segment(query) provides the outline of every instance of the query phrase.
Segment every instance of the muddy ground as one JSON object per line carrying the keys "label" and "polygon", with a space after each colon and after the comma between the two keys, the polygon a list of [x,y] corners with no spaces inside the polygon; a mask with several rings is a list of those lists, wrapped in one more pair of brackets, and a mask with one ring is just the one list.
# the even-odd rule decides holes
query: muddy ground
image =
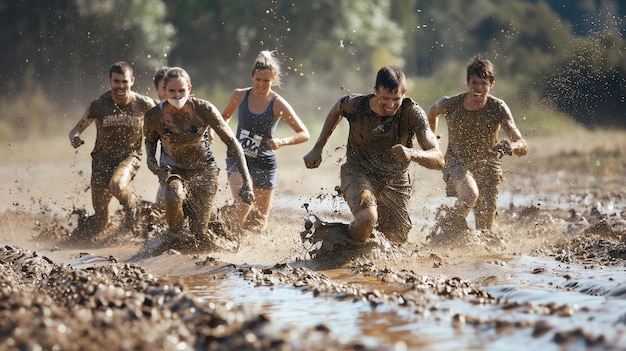
{"label": "muddy ground", "polygon": [[[425,241],[440,205],[452,203],[445,197],[440,173],[412,167],[415,186],[412,214],[414,225],[407,244],[397,246],[375,238],[358,247],[340,248],[315,255],[312,247],[300,240],[308,212],[327,220],[348,221],[347,208],[335,192],[343,148],[328,150],[324,164],[317,170],[305,170],[301,160],[309,145],[280,152],[280,181],[267,231],[246,233],[240,242],[219,237],[216,249],[185,252],[170,250],[154,256],[142,254],[145,240],[156,229],[141,221],[134,232],[118,226],[118,203],[111,204],[114,226],[106,238],[95,244],[77,244],[69,238],[82,212],[90,212],[88,149],[75,151],[68,146],[67,155],[44,159],[21,155],[21,147],[12,145],[3,150],[13,161],[0,167],[2,201],[0,205],[0,237],[5,245],[0,251],[0,349],[133,350],[143,349],[186,350],[278,349],[307,350],[503,349],[525,349],[531,345],[544,349],[626,349],[626,198],[626,132],[580,131],[568,136],[529,135],[530,153],[526,158],[506,158],[495,231],[498,241],[477,237],[467,245],[439,247]],[[467,344],[416,342],[403,333],[390,337],[382,327],[376,342],[342,337],[327,322],[305,327],[278,323],[260,306],[202,299],[189,289],[189,277],[206,276],[215,281],[241,278],[258,286],[284,286],[313,293],[314,298],[369,304],[372,310],[384,308],[408,312],[421,320],[436,320]],[[154,201],[157,180],[143,167],[133,185],[145,201]],[[226,186],[218,192],[217,207],[228,204],[231,192]],[[473,310],[443,308],[451,300],[475,306]],[[601,297],[600,308],[586,300]],[[215,144],[216,153],[224,148]]]}

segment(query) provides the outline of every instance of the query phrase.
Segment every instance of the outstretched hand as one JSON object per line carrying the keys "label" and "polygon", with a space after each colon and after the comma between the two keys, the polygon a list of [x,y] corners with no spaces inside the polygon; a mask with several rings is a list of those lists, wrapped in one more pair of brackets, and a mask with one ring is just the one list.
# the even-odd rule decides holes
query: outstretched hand
{"label": "outstretched hand", "polygon": [[238,194],[239,196],[245,204],[250,205],[253,203],[254,199],[254,194],[251,188],[247,185],[243,185],[240,189]]}

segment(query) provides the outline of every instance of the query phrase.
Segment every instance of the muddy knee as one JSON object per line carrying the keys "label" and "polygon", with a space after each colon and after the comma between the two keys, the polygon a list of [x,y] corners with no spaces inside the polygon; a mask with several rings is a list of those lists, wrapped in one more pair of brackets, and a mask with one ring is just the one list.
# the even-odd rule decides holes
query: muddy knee
{"label": "muddy knee", "polygon": [[350,225],[348,230],[348,234],[351,239],[358,241],[364,241],[368,239],[373,231],[377,224],[378,217],[377,208],[376,206],[372,206],[363,209],[356,213],[354,217],[354,221]]}
{"label": "muddy knee", "polygon": [[164,197],[166,203],[181,203],[185,198],[185,191],[183,183],[180,179],[173,179],[168,182],[169,183],[165,186]]}

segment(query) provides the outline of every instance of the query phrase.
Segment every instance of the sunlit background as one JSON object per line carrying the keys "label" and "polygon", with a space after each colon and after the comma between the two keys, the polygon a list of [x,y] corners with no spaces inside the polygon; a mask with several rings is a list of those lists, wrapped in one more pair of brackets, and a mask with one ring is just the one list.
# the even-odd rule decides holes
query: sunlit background
{"label": "sunlit background", "polygon": [[260,50],[276,50],[283,65],[284,85],[276,90],[290,101],[315,135],[329,107],[342,93],[371,91],[376,70],[382,65],[395,64],[404,69],[409,78],[409,95],[425,108],[441,96],[455,94],[465,89],[465,68],[472,55],[481,54],[495,62],[497,82],[493,94],[506,100],[522,130],[530,135],[574,125],[584,128],[626,128],[626,3],[618,0],[543,1],[469,0],[422,1],[414,0],[190,0],[182,1],[136,0],[15,0],[0,2],[2,61],[0,75],[0,138],[3,142],[18,143],[26,138],[63,137],[80,117],[89,102],[107,90],[107,70],[114,61],[125,60],[133,64],[137,81],[133,90],[157,98],[151,80],[156,67],[163,65],[184,67],[191,75],[195,96],[212,101],[221,110],[232,89],[249,85],[251,63]]}

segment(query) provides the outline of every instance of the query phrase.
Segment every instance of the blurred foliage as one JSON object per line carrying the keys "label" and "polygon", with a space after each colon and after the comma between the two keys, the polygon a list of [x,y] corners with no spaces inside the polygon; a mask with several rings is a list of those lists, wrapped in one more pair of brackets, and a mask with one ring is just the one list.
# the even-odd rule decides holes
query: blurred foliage
{"label": "blurred foliage", "polygon": [[285,88],[280,91],[308,124],[321,123],[329,107],[342,93],[371,91],[376,69],[385,64],[396,64],[404,69],[411,81],[409,94],[425,108],[440,96],[465,91],[465,68],[470,58],[479,53],[491,59],[497,69],[497,82],[494,94],[505,99],[511,105],[515,116],[526,114],[530,105],[535,112],[524,123],[546,122],[541,116],[569,116],[587,127],[610,126],[626,127],[625,2],[618,0],[524,0],[454,0],[432,1],[406,0],[168,0],[0,0],[1,44],[8,54],[0,56],[3,89],[0,95],[0,107],[4,114],[0,127],[0,136],[56,132],[57,124],[68,131],[90,101],[105,91],[108,68],[114,61],[125,60],[133,65],[137,79],[134,90],[156,97],[151,80],[155,67],[163,65],[183,67],[191,74],[196,95],[210,100],[222,109],[232,88],[250,85],[251,64],[260,50],[276,50],[283,64]]}

